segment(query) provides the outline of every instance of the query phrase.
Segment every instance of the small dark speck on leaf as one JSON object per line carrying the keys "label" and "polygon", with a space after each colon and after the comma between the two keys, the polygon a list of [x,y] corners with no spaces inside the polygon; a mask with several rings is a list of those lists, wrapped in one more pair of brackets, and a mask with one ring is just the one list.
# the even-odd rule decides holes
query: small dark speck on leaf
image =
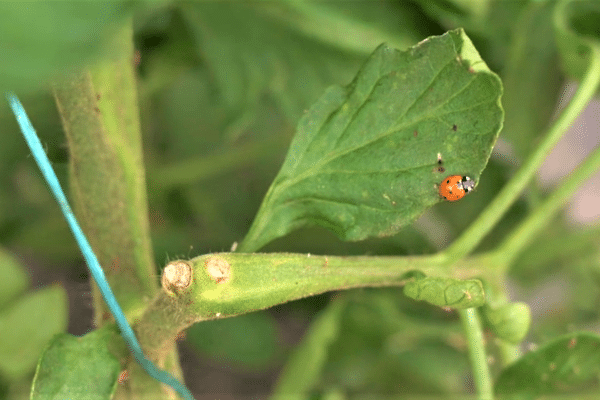
{"label": "small dark speck on leaf", "polygon": [[455,123],[452,127],[452,130],[456,132],[458,128],[456,124]]}

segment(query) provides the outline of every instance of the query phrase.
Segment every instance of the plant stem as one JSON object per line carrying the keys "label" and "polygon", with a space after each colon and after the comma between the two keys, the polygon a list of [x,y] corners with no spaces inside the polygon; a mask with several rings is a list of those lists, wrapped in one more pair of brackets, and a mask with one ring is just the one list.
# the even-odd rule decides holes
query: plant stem
{"label": "plant stem", "polygon": [[[140,315],[146,306],[144,298],[152,298],[158,289],[154,275],[155,269],[151,243],[139,121],[136,84],[133,63],[133,26],[131,20],[115,34],[111,44],[114,51],[109,59],[102,60],[86,69],[80,70],[53,84],[53,91],[66,136],[70,154],[70,186],[74,208],[83,230],[87,235],[119,303],[128,317],[132,319]],[[95,292],[96,325],[100,326],[104,323],[105,305]]]}
{"label": "plant stem", "polygon": [[600,48],[591,46],[591,57],[588,69],[577,91],[572,99],[551,128],[540,144],[487,208],[452,245],[442,252],[445,259],[451,264],[461,259],[473,251],[480,242],[491,230],[516,200],[524,189],[534,176],[546,157],[594,95],[598,89],[600,81]]}
{"label": "plant stem", "polygon": [[[445,276],[462,279],[485,275],[491,268],[482,268],[481,258],[470,258],[452,271],[446,270],[444,264],[437,264],[436,258],[427,256],[405,257],[352,256],[348,257],[285,253],[210,253],[187,261],[193,272],[193,279],[190,286],[172,295],[163,290],[149,306],[135,326],[143,349],[154,359],[161,359],[166,344],[171,342],[178,332],[199,321],[234,316],[271,307],[290,301],[330,291],[364,287],[402,287],[411,276],[411,272],[420,271],[426,275]],[[215,276],[215,271],[219,272],[219,280]]]}
{"label": "plant stem", "polygon": [[480,400],[493,400],[493,387],[489,367],[487,363],[482,329],[479,317],[475,308],[470,308],[463,310],[459,310],[459,312],[468,343],[469,355],[477,393]]}
{"label": "plant stem", "polygon": [[600,145],[567,177],[565,177],[557,189],[538,207],[500,244],[494,252],[500,262],[495,265],[500,269],[505,269],[509,267],[522,250],[528,246],[531,242],[552,220],[552,216],[564,206],[566,200],[572,196],[574,191],[586,180],[600,168]]}

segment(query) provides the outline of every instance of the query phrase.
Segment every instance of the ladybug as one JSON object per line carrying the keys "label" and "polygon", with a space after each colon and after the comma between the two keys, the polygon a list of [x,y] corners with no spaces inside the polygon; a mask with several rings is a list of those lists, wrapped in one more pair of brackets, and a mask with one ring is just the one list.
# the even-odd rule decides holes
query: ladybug
{"label": "ladybug", "polygon": [[469,192],[474,189],[475,181],[467,176],[453,175],[447,177],[443,180],[439,186],[439,194],[444,198],[449,201],[455,201],[459,200],[465,196]]}

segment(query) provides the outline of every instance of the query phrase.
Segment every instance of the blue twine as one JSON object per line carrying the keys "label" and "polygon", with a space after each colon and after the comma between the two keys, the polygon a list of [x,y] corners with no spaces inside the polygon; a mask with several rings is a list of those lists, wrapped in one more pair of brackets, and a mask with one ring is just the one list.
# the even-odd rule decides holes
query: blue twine
{"label": "blue twine", "polygon": [[151,377],[171,387],[186,400],[195,400],[187,387],[166,371],[160,369],[148,359],[144,355],[140,345],[132,329],[122,311],[107,281],[103,271],[91,247],[79,225],[69,204],[38,137],[22,105],[15,94],[9,92],[6,95],[18,123],[28,145],[40,169],[60,207],[72,231],[84,257],[90,271],[100,290],[105,301],[112,313],[121,332],[135,359]]}

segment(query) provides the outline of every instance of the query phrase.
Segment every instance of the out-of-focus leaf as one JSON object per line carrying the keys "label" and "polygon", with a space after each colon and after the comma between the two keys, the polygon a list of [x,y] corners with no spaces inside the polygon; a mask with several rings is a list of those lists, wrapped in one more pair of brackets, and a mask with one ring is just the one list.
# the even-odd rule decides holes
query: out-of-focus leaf
{"label": "out-of-focus leaf", "polygon": [[0,313],[0,370],[3,375],[16,379],[23,377],[32,372],[42,352],[53,336],[66,330],[68,313],[66,293],[62,287],[56,286],[40,290],[24,297]]}
{"label": "out-of-focus leaf", "polygon": [[2,58],[0,65],[0,92],[24,88],[32,89],[56,75],[72,68],[101,53],[110,53],[115,49],[103,47],[103,41],[112,34],[115,27],[130,15],[139,2],[131,1],[116,1],[112,2],[0,2],[0,54]]}
{"label": "out-of-focus leaf", "polygon": [[463,0],[423,0],[417,1],[426,13],[437,20],[443,26],[447,29],[454,29],[460,27],[468,28],[481,26],[485,20],[486,15],[490,5],[490,1],[486,0],[479,1]]}
{"label": "out-of-focus leaf", "polygon": [[521,342],[528,332],[531,321],[531,313],[527,304],[520,302],[508,303],[496,308],[490,307],[484,307],[484,314],[490,327],[495,334],[500,338],[511,343],[517,344]]}
{"label": "out-of-focus leaf", "polygon": [[[382,45],[372,55],[362,68],[352,84],[344,88],[337,86],[331,87],[300,121],[285,162],[265,198],[250,231],[240,246],[239,251],[255,251],[266,243],[302,226],[318,224],[327,227],[346,240],[360,240],[372,236],[385,236],[394,234],[440,200],[436,186],[445,176],[455,174],[468,175],[476,180],[485,166],[502,124],[502,110],[500,106],[501,84],[497,76],[490,71],[462,30],[457,30],[438,37],[432,37],[403,53]],[[438,155],[443,160],[443,169],[438,163]]]}
{"label": "out-of-focus leaf", "polygon": [[503,370],[495,385],[495,393],[517,396],[521,398],[537,398],[544,394],[556,394],[575,391],[582,384],[592,380],[596,380],[600,371],[600,336],[589,332],[578,332],[566,335],[553,340],[526,354],[514,363]]}
{"label": "out-of-focus leaf", "polygon": [[[206,60],[224,98],[231,109],[238,113],[239,121],[232,121],[233,125],[240,123],[246,124],[253,118],[254,108],[264,95],[271,97],[294,123],[330,84],[348,82],[372,49],[383,42],[390,42],[403,49],[426,34],[422,27],[424,16],[410,6],[395,2],[362,3],[358,2],[339,2],[332,6],[322,2],[203,2],[187,3],[181,6],[183,14],[196,34],[201,57]],[[418,24],[414,23],[417,16],[421,17]]]}
{"label": "out-of-focus leaf", "polygon": [[561,58],[562,65],[566,73],[575,79],[581,80],[588,67],[590,52],[590,46],[600,46],[600,32],[597,30],[600,25],[600,2],[593,0],[563,0],[555,7],[554,20],[557,47],[558,47]]}
{"label": "out-of-focus leaf", "polygon": [[31,400],[52,400],[73,399],[110,400],[116,388],[121,366],[117,358],[111,353],[110,348],[118,335],[114,327],[106,327],[99,330],[94,331],[82,337],[77,337],[67,334],[63,334],[56,337],[44,353],[38,365],[31,394]]}
{"label": "out-of-focus leaf", "polygon": [[451,278],[429,277],[426,277],[407,282],[404,288],[404,294],[408,297],[418,300],[426,301],[434,305],[442,307],[449,307],[459,309],[478,307],[485,303],[485,297],[481,281],[476,279],[462,280]]}
{"label": "out-of-focus leaf", "polygon": [[313,322],[301,344],[297,347],[284,368],[274,392],[273,399],[286,399],[292,396],[299,399],[307,397],[309,392],[317,383],[321,376],[328,357],[329,346],[338,339],[341,317],[346,304],[345,299],[341,298],[329,304]]}
{"label": "out-of-focus leaf", "polygon": [[424,303],[418,303],[406,298],[398,288],[357,290],[346,294],[349,300],[345,310],[337,340],[330,347],[327,363],[323,369],[320,387],[342,387],[346,393],[358,395],[352,397],[379,398],[383,392],[388,397],[401,395],[436,399],[447,398],[443,394],[464,392],[466,387],[464,378],[468,370],[468,362],[464,353],[460,350],[462,334],[455,315]]}
{"label": "out-of-focus leaf", "polygon": [[194,325],[187,330],[187,341],[194,345],[201,353],[207,355],[220,362],[231,363],[250,369],[257,370],[266,366],[272,361],[277,349],[277,332],[275,321],[265,311],[260,311],[235,317],[202,322]]}
{"label": "out-of-focus leaf", "polygon": [[558,97],[562,87],[562,77],[558,63],[556,44],[553,34],[552,15],[555,3],[549,2],[531,2],[522,14],[513,30],[511,49],[508,58],[507,64],[502,73],[504,91],[503,104],[505,111],[505,120],[502,135],[510,141],[517,156],[521,158],[525,157],[537,142],[536,139],[548,125],[549,121],[555,110]]}
{"label": "out-of-focus leaf", "polygon": [[0,249],[0,311],[8,303],[26,290],[29,283],[29,280],[27,275],[16,259],[3,249]]}

